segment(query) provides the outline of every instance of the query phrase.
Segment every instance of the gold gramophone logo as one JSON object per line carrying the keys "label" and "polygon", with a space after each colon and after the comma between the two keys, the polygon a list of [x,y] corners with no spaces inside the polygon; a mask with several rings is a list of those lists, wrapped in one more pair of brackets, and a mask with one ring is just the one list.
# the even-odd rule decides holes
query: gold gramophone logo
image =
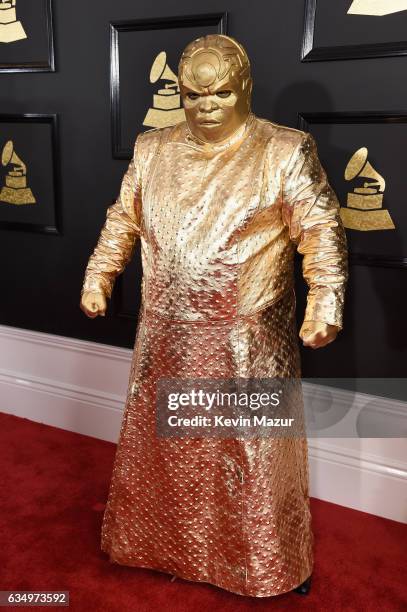
{"label": "gold gramophone logo", "polygon": [[406,10],[407,10],[407,0],[353,0],[349,9],[348,10],[348,14],[353,14],[375,16],[383,16]]}
{"label": "gold gramophone logo", "polygon": [[357,179],[371,179],[368,181],[363,182],[363,186],[355,187],[353,191],[347,194],[347,207],[341,207],[340,212],[343,223],[346,228],[363,231],[374,230],[396,229],[390,216],[389,211],[383,208],[383,195],[385,188],[385,180],[371,165],[367,160],[368,154],[368,148],[362,147],[355,152],[350,159],[346,167],[344,176],[347,181]]}
{"label": "gold gramophone logo", "polygon": [[185,120],[185,115],[184,110],[181,106],[181,100],[178,79],[176,75],[167,64],[166,52],[163,51],[158,54],[153,63],[150,73],[150,82],[155,83],[160,80],[167,80],[171,83],[165,83],[164,88],[160,89],[153,97],[153,107],[149,109],[143,122],[143,125],[156,128],[160,128],[172,126]]}
{"label": "gold gramophone logo", "polygon": [[16,11],[16,0],[0,0],[0,42],[7,43],[13,42],[27,38],[25,31],[21,23],[17,18]]}
{"label": "gold gramophone logo", "polygon": [[0,201],[17,205],[32,204],[37,203],[31,190],[27,185],[27,171],[26,166],[14,151],[14,146],[13,141],[9,140],[4,146],[1,157],[1,162],[4,167],[11,165],[12,169],[7,172],[5,179],[5,183],[0,192]]}

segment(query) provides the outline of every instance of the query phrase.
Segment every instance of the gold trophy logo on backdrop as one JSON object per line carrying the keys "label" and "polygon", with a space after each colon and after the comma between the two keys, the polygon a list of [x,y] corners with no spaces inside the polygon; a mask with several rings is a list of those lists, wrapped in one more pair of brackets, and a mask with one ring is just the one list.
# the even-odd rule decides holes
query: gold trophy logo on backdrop
{"label": "gold trophy logo on backdrop", "polygon": [[176,75],[167,64],[166,52],[163,51],[158,54],[153,63],[150,73],[150,82],[155,83],[160,80],[167,80],[171,83],[165,83],[164,88],[159,90],[153,97],[153,107],[149,108],[142,125],[155,128],[160,128],[169,127],[185,120],[185,114],[181,104],[180,92],[178,80]]}
{"label": "gold trophy logo on backdrop", "polygon": [[20,21],[17,20],[16,9],[16,0],[0,0],[0,42],[7,43],[13,42],[27,38],[25,31]]}
{"label": "gold trophy logo on backdrop", "polygon": [[1,163],[6,168],[10,163],[14,168],[8,172],[5,178],[6,185],[2,187],[0,194],[0,201],[17,205],[32,204],[37,203],[31,190],[27,185],[27,171],[26,166],[14,151],[14,146],[13,141],[8,141],[4,146],[1,157]]}
{"label": "gold trophy logo on backdrop", "polygon": [[375,16],[383,16],[406,10],[407,10],[407,0],[353,0],[347,14],[353,14]]}
{"label": "gold trophy logo on backdrop", "polygon": [[358,178],[365,179],[373,179],[363,183],[363,187],[355,187],[353,191],[348,193],[347,198],[347,207],[341,207],[340,212],[343,223],[346,228],[363,231],[374,230],[396,229],[388,211],[382,208],[383,200],[383,195],[385,188],[385,180],[371,165],[367,160],[368,154],[368,150],[365,146],[355,152],[350,159],[346,167],[344,177],[348,181]]}

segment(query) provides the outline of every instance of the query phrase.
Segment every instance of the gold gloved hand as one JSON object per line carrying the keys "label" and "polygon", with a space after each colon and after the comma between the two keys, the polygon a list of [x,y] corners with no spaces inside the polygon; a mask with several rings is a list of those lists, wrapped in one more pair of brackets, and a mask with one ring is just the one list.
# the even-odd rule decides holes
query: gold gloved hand
{"label": "gold gloved hand", "polygon": [[94,318],[99,315],[104,317],[107,308],[107,304],[105,295],[100,292],[89,291],[85,291],[82,296],[81,300],[80,305],[81,310],[90,318]]}
{"label": "gold gloved hand", "polygon": [[309,320],[305,320],[302,325],[299,334],[300,337],[303,341],[303,346],[308,346],[314,349],[323,347],[334,341],[340,328],[337,326],[317,321]]}

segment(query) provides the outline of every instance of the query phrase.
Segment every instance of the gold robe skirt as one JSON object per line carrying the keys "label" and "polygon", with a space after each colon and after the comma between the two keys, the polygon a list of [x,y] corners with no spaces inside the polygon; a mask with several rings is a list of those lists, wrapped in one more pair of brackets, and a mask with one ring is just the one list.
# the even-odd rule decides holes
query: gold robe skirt
{"label": "gold robe skirt", "polygon": [[110,297],[115,279],[130,259],[136,240],[140,239],[143,270],[142,297],[125,408],[102,528],[101,546],[113,563],[155,569],[192,581],[204,581],[241,595],[263,597],[287,592],[299,585],[313,572],[313,536],[309,503],[307,436],[243,438],[199,437],[164,438],[157,435],[155,416],[158,379],[213,379],[301,377],[298,333],[296,325],[293,261],[295,249],[303,254],[303,273],[309,287],[305,318],[342,326],[344,288],[347,275],[346,240],[336,197],[319,162],[315,142],[311,134],[256,117],[251,113],[243,127],[224,143],[207,145],[190,134],[186,123],[140,133],[116,203],[108,209],[106,221],[86,271],[83,290],[102,291]]}

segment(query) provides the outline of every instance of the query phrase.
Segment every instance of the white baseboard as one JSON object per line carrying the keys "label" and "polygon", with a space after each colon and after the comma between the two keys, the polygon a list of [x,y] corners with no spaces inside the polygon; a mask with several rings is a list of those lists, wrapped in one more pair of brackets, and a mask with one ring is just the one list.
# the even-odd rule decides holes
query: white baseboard
{"label": "white baseboard", "polygon": [[[123,412],[132,352],[128,349],[4,326],[0,326],[0,411],[112,442],[117,442]],[[407,523],[407,438],[353,438],[328,437],[309,439],[311,496],[376,515]],[[304,383],[304,402],[315,401],[316,393],[321,401],[326,394],[331,406],[352,405],[348,418],[352,418],[368,401],[377,406],[377,398],[363,394]],[[401,401],[379,398],[385,414],[397,417],[406,406]]]}

